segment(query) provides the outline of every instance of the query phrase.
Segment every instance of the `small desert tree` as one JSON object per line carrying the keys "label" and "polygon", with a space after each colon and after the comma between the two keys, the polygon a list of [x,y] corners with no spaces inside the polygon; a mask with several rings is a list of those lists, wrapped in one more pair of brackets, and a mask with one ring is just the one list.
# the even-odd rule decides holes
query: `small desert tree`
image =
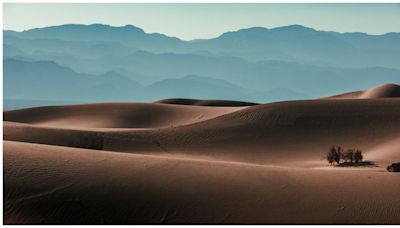
{"label": "small desert tree", "polygon": [[335,146],[332,146],[327,153],[326,157],[327,161],[331,164],[333,164],[333,162],[336,162],[338,165],[340,162],[340,152],[341,148],[340,147],[336,148]]}
{"label": "small desert tree", "polygon": [[353,163],[354,161],[354,150],[352,149],[350,149],[347,151],[348,153],[347,157],[348,156],[350,160],[350,163]]}
{"label": "small desert tree", "polygon": [[340,164],[340,162],[342,155],[343,151],[341,147],[339,146],[338,145],[337,152],[337,156],[335,158],[336,163],[339,164]]}
{"label": "small desert tree", "polygon": [[334,161],[335,163],[335,159],[337,152],[336,147],[334,146],[332,146],[327,153],[326,158],[327,160],[331,165]]}
{"label": "small desert tree", "polygon": [[347,151],[341,154],[341,158],[347,163],[348,162],[353,163],[354,153],[353,149],[348,149]]}
{"label": "small desert tree", "polygon": [[363,158],[362,151],[358,149],[354,152],[354,159],[355,163],[357,163],[362,162]]}
{"label": "small desert tree", "polygon": [[338,147],[332,146],[331,146],[326,154],[326,158],[329,163],[332,164],[335,162],[339,165],[341,165],[341,163],[342,159],[344,164],[345,163],[348,165],[354,165],[354,164],[358,165],[363,159],[362,150],[358,149],[349,149],[345,151],[339,146]]}
{"label": "small desert tree", "polygon": [[389,172],[400,172],[400,163],[394,163],[392,164],[386,168]]}

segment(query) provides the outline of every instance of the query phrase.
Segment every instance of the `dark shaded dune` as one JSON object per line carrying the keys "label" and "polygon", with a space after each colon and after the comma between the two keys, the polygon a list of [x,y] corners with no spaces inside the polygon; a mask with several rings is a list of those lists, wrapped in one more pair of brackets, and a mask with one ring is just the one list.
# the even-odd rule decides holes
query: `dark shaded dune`
{"label": "dark shaded dune", "polygon": [[158,129],[104,132],[51,129],[30,125],[21,125],[10,123],[4,124],[4,136],[5,140],[19,141],[86,148],[92,148],[93,140],[101,140],[100,150],[119,151],[135,153],[169,153],[185,155],[210,157],[225,160],[244,161],[258,163],[273,163],[280,162],[297,163],[301,161],[322,159],[323,154],[330,145],[339,145],[363,149],[367,157],[368,149],[400,137],[400,99],[361,99],[359,100],[322,100],[283,102],[255,106],[207,120],[188,125]]}
{"label": "dark shaded dune", "polygon": [[384,84],[373,88],[360,91],[346,93],[328,97],[322,99],[368,99],[389,98],[396,98],[400,97],[400,86],[396,84]]}
{"label": "dark shaded dune", "polygon": [[[263,166],[241,163],[186,159],[179,159],[172,157],[149,156],[61,147],[35,144],[4,141],[4,224],[11,224],[122,224],[145,223],[173,224],[188,223],[207,223],[230,224],[234,223],[311,224],[319,223],[330,224],[399,224],[400,202],[398,195],[400,183],[396,177],[386,172],[374,172],[368,171],[361,173],[350,170],[321,170],[299,169],[287,167]],[[342,184],[346,180],[351,180],[351,184]]]}
{"label": "dark shaded dune", "polygon": [[172,98],[170,99],[166,99],[153,102],[156,103],[170,104],[183,105],[202,106],[206,106],[227,107],[248,106],[259,105],[258,103],[244,102],[240,101],[220,100],[210,100],[192,99],[176,98]]}
{"label": "dark shaded dune", "polygon": [[54,106],[33,108],[4,112],[3,116],[5,121],[9,121],[55,127],[70,128],[150,128],[174,126],[188,124],[204,120],[238,110],[237,108],[220,107],[216,108],[204,107],[183,107],[178,105],[135,103],[104,103],[102,104],[91,104],[63,106]]}
{"label": "dark shaded dune", "polygon": [[377,87],[364,91],[361,97],[362,98],[370,99],[372,98],[376,98],[395,97],[400,97],[400,86],[396,84],[384,84]]}
{"label": "dark shaded dune", "polygon": [[324,151],[332,145],[341,145],[346,147],[363,149],[368,157],[368,150],[387,141],[400,138],[400,99],[389,99],[369,100],[360,100],[304,101],[282,102],[256,106],[202,122],[173,129],[165,129],[159,132],[151,132],[165,148],[173,147],[177,151],[182,151],[200,154],[206,154],[213,157],[229,158],[235,160],[244,160],[258,163],[289,162],[297,162],[313,159],[322,159]]}
{"label": "dark shaded dune", "polygon": [[44,126],[39,126],[31,124],[24,124],[13,122],[4,122],[3,127],[4,132],[3,137],[5,140],[37,143],[51,145],[57,145],[67,147],[83,148],[87,149],[104,150],[131,152],[157,152],[162,150],[158,141],[154,138],[148,138],[142,133],[148,130],[124,131],[108,131],[86,130],[59,128],[52,128]]}

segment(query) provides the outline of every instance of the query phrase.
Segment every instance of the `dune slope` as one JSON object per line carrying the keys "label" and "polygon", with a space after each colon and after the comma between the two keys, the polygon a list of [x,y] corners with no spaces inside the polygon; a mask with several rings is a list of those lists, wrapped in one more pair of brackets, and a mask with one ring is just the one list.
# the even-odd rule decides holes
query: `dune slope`
{"label": "dune slope", "polygon": [[184,107],[177,105],[149,104],[145,103],[100,103],[98,104],[75,105],[65,106],[54,106],[33,108],[4,112],[4,120],[16,122],[33,124],[43,126],[66,128],[154,128],[174,126],[188,124],[208,119],[241,109],[240,108],[230,107],[217,107],[213,108],[205,107]]}
{"label": "dune slope", "polygon": [[[4,112],[4,224],[133,224],[137,223],[166,224],[198,223],[231,224],[399,224],[400,204],[400,175],[384,171],[387,165],[400,160],[400,98],[381,98],[377,99],[326,99],[283,102],[241,107],[210,107],[193,105],[126,103],[63,106],[35,108]],[[364,158],[376,164],[372,167],[342,168],[329,166],[324,159],[325,153],[331,145],[339,145],[345,148],[358,148],[363,150]]]}
{"label": "dune slope", "polygon": [[325,150],[332,145],[341,145],[345,147],[359,148],[368,153],[369,149],[387,141],[399,138],[400,134],[400,99],[386,99],[374,100],[365,100],[325,100],[282,102],[250,107],[207,120],[182,126],[154,129],[114,131],[95,131],[90,129],[76,130],[38,126],[33,124],[20,124],[12,122],[4,122],[4,138],[7,140],[105,150],[135,153],[168,153],[172,151],[177,154],[184,155],[210,157],[224,160],[247,161],[258,163],[293,162],[304,160],[320,160]]}
{"label": "dune slope", "polygon": [[400,97],[400,86],[396,84],[383,84],[373,88],[360,91],[346,93],[333,96],[324,98],[322,99],[368,99],[389,98],[396,98]]}
{"label": "dune slope", "polygon": [[[400,176],[385,172],[366,171],[362,173],[352,170],[313,170],[239,163],[128,154],[5,141],[4,170],[5,224],[31,224],[42,223],[83,224],[182,223],[245,223],[300,224],[305,223],[354,224],[399,223],[400,201],[397,191],[400,187]],[[346,184],[342,177],[351,180],[351,184]]]}

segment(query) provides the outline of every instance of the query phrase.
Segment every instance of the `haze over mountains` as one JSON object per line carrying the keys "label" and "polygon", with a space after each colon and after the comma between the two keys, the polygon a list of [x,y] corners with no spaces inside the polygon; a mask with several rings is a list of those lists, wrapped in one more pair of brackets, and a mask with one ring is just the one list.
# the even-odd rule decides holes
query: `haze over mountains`
{"label": "haze over mountains", "polygon": [[255,27],[227,33],[212,39],[186,41],[156,33],[148,34],[141,29],[131,25],[119,27],[97,24],[91,25],[65,25],[34,29],[21,32],[4,31],[4,94],[6,109],[9,100],[45,100],[80,102],[121,101],[148,101],[178,97],[209,99],[220,99],[243,100],[263,103],[273,101],[314,98],[363,89],[384,83],[400,83],[400,33],[389,33],[382,35],[370,35],[362,33],[343,33],[319,31],[298,25],[293,25],[271,29]]}

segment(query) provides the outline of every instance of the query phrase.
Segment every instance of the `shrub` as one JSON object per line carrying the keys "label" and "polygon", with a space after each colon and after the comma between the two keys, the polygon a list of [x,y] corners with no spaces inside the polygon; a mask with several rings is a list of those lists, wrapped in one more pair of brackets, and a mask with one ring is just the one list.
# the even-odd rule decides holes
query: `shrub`
{"label": "shrub", "polygon": [[338,165],[340,162],[340,154],[341,148],[339,147],[338,146],[337,150],[335,146],[332,146],[329,150],[326,156],[327,161],[331,164],[334,162],[336,162]]}
{"label": "shrub", "polygon": [[362,162],[363,158],[362,151],[358,149],[354,152],[354,159],[355,163],[357,163]]}
{"label": "shrub", "polygon": [[389,172],[400,172],[400,163],[393,163],[386,168]]}
{"label": "shrub", "polygon": [[[358,149],[349,149],[345,152],[339,145],[338,147],[332,146],[327,153],[326,156],[327,161],[331,164],[335,162],[339,165],[343,164],[352,165],[360,165],[360,163],[364,163],[362,161],[363,159],[362,150]],[[340,162],[343,160],[343,163]]]}
{"label": "shrub", "polygon": [[348,149],[346,152],[342,153],[342,154],[341,158],[346,162],[348,162],[353,163],[354,153],[353,149]]}
{"label": "shrub", "polygon": [[327,153],[326,158],[327,160],[331,165],[334,161],[335,163],[335,156],[337,153],[337,151],[335,147],[333,145]]}
{"label": "shrub", "polygon": [[338,146],[337,150],[337,154],[335,158],[336,163],[339,164],[340,164],[341,155],[343,152],[342,148],[339,146]]}

